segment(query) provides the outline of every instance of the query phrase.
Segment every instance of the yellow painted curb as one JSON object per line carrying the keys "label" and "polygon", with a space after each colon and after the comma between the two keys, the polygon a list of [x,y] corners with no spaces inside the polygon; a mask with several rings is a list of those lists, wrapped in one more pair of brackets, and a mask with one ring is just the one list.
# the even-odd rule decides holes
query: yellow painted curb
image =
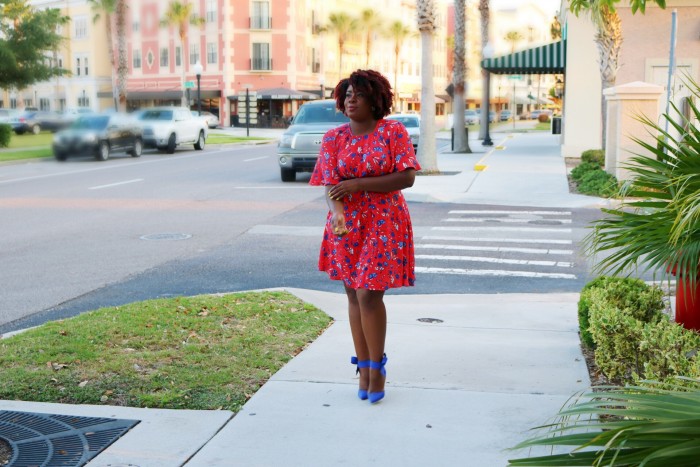
{"label": "yellow painted curb", "polygon": [[475,163],[474,170],[477,171],[485,171],[488,167],[487,165],[483,164],[481,164],[477,163],[476,165]]}
{"label": "yellow painted curb", "polygon": [[502,145],[498,145],[500,146],[496,146],[495,149],[498,150],[502,150],[506,149],[506,147]]}

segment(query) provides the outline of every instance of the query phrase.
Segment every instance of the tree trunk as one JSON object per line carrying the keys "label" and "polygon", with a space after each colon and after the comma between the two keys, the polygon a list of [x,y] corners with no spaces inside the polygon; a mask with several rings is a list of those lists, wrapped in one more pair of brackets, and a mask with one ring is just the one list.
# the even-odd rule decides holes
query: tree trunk
{"label": "tree trunk", "polygon": [[119,111],[119,100],[118,95],[119,93],[117,85],[117,75],[115,55],[112,26],[113,19],[112,15],[105,15],[106,29],[107,38],[110,63],[110,75],[111,81],[110,81],[112,92],[115,111]]}
{"label": "tree trunk", "polygon": [[433,39],[433,31],[421,31],[421,45],[422,49],[421,70],[422,77],[421,90],[421,132],[417,154],[423,173],[434,173],[438,172],[436,152],[435,117],[435,97],[433,79],[433,59],[432,55]]}
{"label": "tree trunk", "polygon": [[[595,40],[599,53],[600,62],[599,62],[602,87],[603,91],[608,88],[614,86],[616,82],[616,75],[619,69],[619,58],[623,39],[622,34],[621,21],[619,16],[616,12],[612,12],[608,9],[602,9],[599,24],[596,24],[597,30]],[[606,147],[607,107],[605,97],[601,94],[602,141],[602,148]]]}
{"label": "tree trunk", "polygon": [[399,112],[399,107],[400,99],[398,87],[397,88],[398,82],[398,76],[399,70],[398,72],[399,63],[400,47],[397,45],[395,48],[395,64],[394,71],[395,69],[394,78],[394,107],[393,112]]}
{"label": "tree trunk", "polygon": [[188,56],[186,44],[186,37],[183,31],[180,35],[183,51],[183,59],[181,77],[181,87],[182,91],[181,104],[184,107],[189,107],[186,92],[185,86],[186,78],[186,66],[188,63]]}
{"label": "tree trunk", "polygon": [[119,111],[126,112],[127,78],[128,69],[127,58],[126,31],[125,25],[126,19],[126,0],[117,0],[116,9],[116,34],[118,42],[118,53],[117,76],[118,99]]}
{"label": "tree trunk", "polygon": [[468,138],[463,129],[465,128],[465,117],[464,119],[466,89],[465,82],[465,38],[466,32],[465,9],[465,0],[455,0],[455,35],[454,46],[453,93],[453,152],[458,153],[471,153],[468,143]]}

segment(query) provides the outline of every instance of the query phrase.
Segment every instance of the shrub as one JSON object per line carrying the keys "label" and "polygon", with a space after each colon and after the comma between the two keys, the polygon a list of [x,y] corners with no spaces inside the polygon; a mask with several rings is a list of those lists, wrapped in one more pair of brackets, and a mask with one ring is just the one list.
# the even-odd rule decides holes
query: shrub
{"label": "shrub", "polygon": [[582,162],[588,162],[595,163],[602,167],[604,166],[605,162],[605,154],[604,150],[600,149],[592,149],[584,151],[581,155]]}
{"label": "shrub", "polygon": [[580,182],[584,175],[592,171],[600,170],[600,166],[598,164],[587,162],[585,162],[578,165],[572,169],[571,174],[572,179],[576,181],[576,182]]}
{"label": "shrub", "polygon": [[577,187],[579,192],[586,194],[604,197],[611,197],[616,195],[619,190],[617,179],[613,176],[602,170],[593,170],[583,175]]}
{"label": "shrub", "polygon": [[[675,323],[670,321],[668,317],[664,315],[662,319],[653,325],[645,324],[642,330],[639,343],[639,357],[643,364],[642,380],[652,379],[661,381],[673,379],[677,376],[696,377],[700,376],[696,371],[700,368],[697,364],[699,360],[695,356],[700,348],[700,334],[690,331]],[[678,384],[675,380],[672,384]]]}
{"label": "shrub", "polygon": [[543,113],[538,116],[538,121],[541,123],[546,123],[550,121],[550,118],[548,114],[544,113]]}
{"label": "shrub", "polygon": [[10,126],[5,124],[0,124],[0,147],[8,147],[10,140],[12,131]]}
{"label": "shrub", "polygon": [[582,341],[586,347],[591,348],[596,347],[590,328],[590,318],[591,296],[594,291],[603,290],[602,298],[605,305],[625,310],[635,319],[645,322],[654,322],[660,319],[664,305],[662,298],[664,293],[658,288],[652,288],[639,279],[601,276],[586,284],[582,290],[578,304],[578,311],[579,327]]}

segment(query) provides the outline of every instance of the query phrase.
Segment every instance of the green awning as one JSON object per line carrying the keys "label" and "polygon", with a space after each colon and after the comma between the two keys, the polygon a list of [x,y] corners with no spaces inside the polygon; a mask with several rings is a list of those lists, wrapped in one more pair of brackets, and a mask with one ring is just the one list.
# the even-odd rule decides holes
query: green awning
{"label": "green awning", "polygon": [[498,57],[484,59],[481,63],[481,67],[495,74],[562,74],[565,72],[566,60],[566,41],[559,41],[554,43],[543,46],[532,48]]}

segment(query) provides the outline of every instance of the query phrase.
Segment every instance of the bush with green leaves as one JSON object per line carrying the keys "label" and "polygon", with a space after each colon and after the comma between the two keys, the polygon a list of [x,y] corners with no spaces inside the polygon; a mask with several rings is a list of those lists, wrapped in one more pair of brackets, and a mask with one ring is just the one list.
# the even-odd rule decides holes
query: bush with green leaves
{"label": "bush with green leaves", "polygon": [[571,177],[575,182],[580,182],[584,175],[591,172],[600,170],[600,165],[590,162],[583,162],[572,169],[571,173]]}
{"label": "bush with green leaves", "polygon": [[584,151],[581,155],[581,161],[584,163],[588,162],[589,163],[593,163],[597,164],[602,167],[605,165],[605,154],[604,150],[600,149],[591,149]]}
{"label": "bush with green leaves", "polygon": [[0,147],[8,147],[11,138],[12,130],[10,126],[11,125],[4,124],[0,124]]}
{"label": "bush with green leaves", "polygon": [[603,197],[613,197],[618,193],[619,189],[617,178],[601,169],[597,169],[589,172],[583,175],[577,187],[579,192],[585,194]]}
{"label": "bush with green leaves", "polygon": [[[552,423],[536,428],[538,435],[517,445],[514,449],[545,447],[558,450],[545,456],[511,459],[508,466],[599,466],[696,467],[700,456],[700,379],[684,380],[683,387],[666,388],[661,383],[649,382],[644,386],[617,388],[580,395],[562,409]],[[571,447],[570,452],[563,452],[566,446]]]}

